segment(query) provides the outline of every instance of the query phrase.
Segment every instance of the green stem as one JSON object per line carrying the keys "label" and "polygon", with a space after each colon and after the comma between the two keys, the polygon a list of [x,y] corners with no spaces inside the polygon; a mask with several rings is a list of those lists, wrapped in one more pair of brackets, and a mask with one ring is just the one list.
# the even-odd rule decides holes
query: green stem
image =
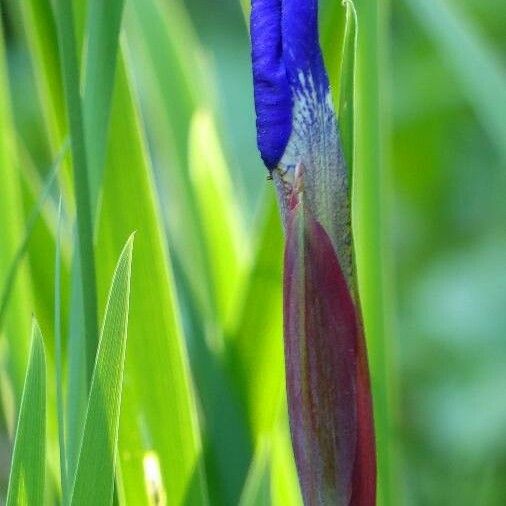
{"label": "green stem", "polygon": [[388,169],[389,121],[386,113],[385,100],[387,57],[387,24],[388,0],[356,0],[358,19],[357,94],[355,168],[356,194],[355,233],[360,292],[365,324],[372,382],[376,436],[378,472],[378,504],[389,506],[400,503],[395,467],[395,442],[393,438],[393,416],[395,409],[393,346],[393,297],[389,284],[392,280],[390,256],[391,249],[387,239],[387,206],[390,196]]}
{"label": "green stem", "polygon": [[87,164],[81,105],[79,69],[77,57],[74,30],[74,20],[71,0],[57,0],[56,5],[56,13],[65,96],[70,130],[74,172],[73,178],[76,207],[79,250],[79,258],[82,276],[82,287],[88,382],[90,383],[93,370],[98,339],[97,306],[95,268],[93,244],[93,232]]}
{"label": "green stem", "polygon": [[60,196],[58,211],[58,220],[56,242],[55,267],[55,288],[54,314],[55,336],[55,363],[56,383],[59,445],[62,500],[62,505],[68,505],[67,476],[67,465],[64,424],[63,387],[62,360],[61,323],[61,251],[62,201]]}

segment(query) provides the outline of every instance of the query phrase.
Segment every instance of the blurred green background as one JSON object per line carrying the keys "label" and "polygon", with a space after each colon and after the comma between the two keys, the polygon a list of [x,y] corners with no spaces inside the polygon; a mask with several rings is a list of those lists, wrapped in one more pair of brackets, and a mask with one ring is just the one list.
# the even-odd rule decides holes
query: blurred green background
{"label": "blurred green background", "polygon": [[[380,195],[386,215],[383,232],[387,245],[390,322],[390,377],[394,394],[391,441],[395,447],[395,505],[506,505],[506,36],[506,2],[500,0],[395,0],[378,3],[385,26],[381,94],[383,147],[387,159]],[[258,382],[271,381],[261,377],[270,368],[280,371],[280,363],[272,364],[280,345],[279,292],[263,297],[262,287],[279,284],[281,240],[266,172],[256,151],[248,31],[239,0],[147,0],[126,0],[122,42],[140,105],[171,257],[199,407],[208,417],[205,431],[217,431],[218,444],[240,455],[251,455],[247,436],[234,430],[234,416],[242,416],[229,397],[248,398]],[[226,248],[236,248],[239,265],[217,267],[232,278],[241,276],[241,262],[248,265],[264,235],[264,262],[255,272],[259,297],[249,303],[250,319],[263,320],[264,336],[242,332],[239,345],[223,345],[236,328],[234,303],[226,299],[217,311],[223,332],[208,330],[218,323],[207,317],[194,318],[206,303],[205,288],[195,287],[185,265],[185,252],[196,255],[190,240],[184,245],[189,210],[207,204],[201,219]],[[55,159],[42,119],[44,112],[27,41],[26,18],[16,0],[2,0],[1,5],[14,124],[26,155],[42,178]],[[179,185],[206,172],[199,165],[213,159],[220,167],[214,183],[224,185],[216,191],[204,181],[196,193],[209,191],[209,199],[232,195],[225,220],[210,199],[180,204]],[[342,14],[336,11],[337,0],[322,1],[322,26],[331,27],[326,36],[335,37],[335,52],[326,51],[327,61],[337,58]],[[9,448],[4,428],[1,451],[1,477],[8,476]],[[255,355],[257,342],[276,339],[275,355]],[[33,292],[42,299],[37,310],[50,315],[49,293],[37,285]],[[34,283],[45,277],[36,271],[54,268],[50,255],[46,263],[31,261]],[[211,228],[216,210],[219,221],[241,230],[231,239],[227,230]],[[252,432],[262,433],[262,415],[257,413],[247,425]],[[24,208],[29,211],[33,198],[25,176],[23,184]],[[251,366],[235,371],[235,353],[245,355]],[[38,226],[34,233],[43,236],[48,231]],[[359,7],[359,38],[368,36],[362,32]],[[196,121],[189,109],[201,111]]]}

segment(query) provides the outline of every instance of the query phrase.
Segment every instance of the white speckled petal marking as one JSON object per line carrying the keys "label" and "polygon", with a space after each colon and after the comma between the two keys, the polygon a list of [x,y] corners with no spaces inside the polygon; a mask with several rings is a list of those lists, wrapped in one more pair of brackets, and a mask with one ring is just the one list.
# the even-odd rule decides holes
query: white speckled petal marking
{"label": "white speckled petal marking", "polygon": [[303,176],[304,201],[314,216],[327,231],[338,254],[340,263],[348,283],[352,284],[351,218],[350,213],[348,175],[341,147],[337,122],[329,89],[322,86],[318,89],[312,75],[298,71],[298,87],[292,87],[293,101],[293,122],[291,135],[282,158],[273,174],[280,197],[282,212],[286,225],[289,203],[289,195],[294,184],[296,166],[304,166]]}

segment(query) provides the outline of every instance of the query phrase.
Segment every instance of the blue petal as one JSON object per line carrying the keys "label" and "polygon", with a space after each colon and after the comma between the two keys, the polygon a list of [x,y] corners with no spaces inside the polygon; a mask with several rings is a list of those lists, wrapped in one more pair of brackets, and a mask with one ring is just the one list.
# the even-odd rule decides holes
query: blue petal
{"label": "blue petal", "polygon": [[251,28],[258,144],[263,160],[271,172],[279,195],[282,215],[286,228],[289,209],[297,172],[303,175],[304,200],[313,215],[322,225],[329,235],[338,254],[345,277],[350,281],[352,277],[350,206],[348,174],[343,156],[338,126],[320,46],[318,30],[318,0],[252,0]]}
{"label": "blue petal", "polygon": [[282,17],[282,0],[252,0],[251,23],[252,55],[255,103],[257,118],[257,141],[262,158],[269,169],[275,168],[283,154],[290,135],[291,125],[292,100],[283,55],[282,35],[281,31]]}
{"label": "blue petal", "polygon": [[[267,167],[271,170],[277,166],[285,151],[293,129],[295,127],[293,115],[294,103],[301,93],[307,94],[308,86],[316,101],[323,103],[328,93],[329,85],[319,44],[318,29],[318,0],[252,0],[251,25],[252,51],[255,104],[257,116],[257,142],[262,157]],[[318,104],[313,101],[310,113],[313,118],[320,116]]]}
{"label": "blue petal", "polygon": [[283,0],[282,27],[283,56],[292,89],[298,89],[300,85],[300,73],[312,76],[319,99],[324,99],[329,87],[328,78],[324,66],[322,54],[319,43],[318,20],[318,0]]}

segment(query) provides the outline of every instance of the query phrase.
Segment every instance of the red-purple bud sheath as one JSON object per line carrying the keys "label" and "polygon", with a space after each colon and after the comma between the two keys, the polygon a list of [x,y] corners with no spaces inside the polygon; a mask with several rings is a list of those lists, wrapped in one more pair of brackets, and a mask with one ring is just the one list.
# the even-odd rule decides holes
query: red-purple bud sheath
{"label": "red-purple bud sheath", "polygon": [[373,424],[367,361],[354,266],[351,214],[350,182],[342,149],[338,126],[318,38],[318,0],[252,0],[251,32],[258,146],[277,189],[286,236],[284,287],[284,328],[289,414],[296,463],[306,506],[374,506],[376,471]]}
{"label": "red-purple bud sheath", "polygon": [[366,357],[359,314],[350,293],[332,244],[326,232],[303,205],[299,204],[291,212],[288,224],[284,272],[284,326],[288,403],[294,452],[303,495],[306,506],[334,505],[341,506],[370,506],[375,504],[375,456],[372,415]]}

